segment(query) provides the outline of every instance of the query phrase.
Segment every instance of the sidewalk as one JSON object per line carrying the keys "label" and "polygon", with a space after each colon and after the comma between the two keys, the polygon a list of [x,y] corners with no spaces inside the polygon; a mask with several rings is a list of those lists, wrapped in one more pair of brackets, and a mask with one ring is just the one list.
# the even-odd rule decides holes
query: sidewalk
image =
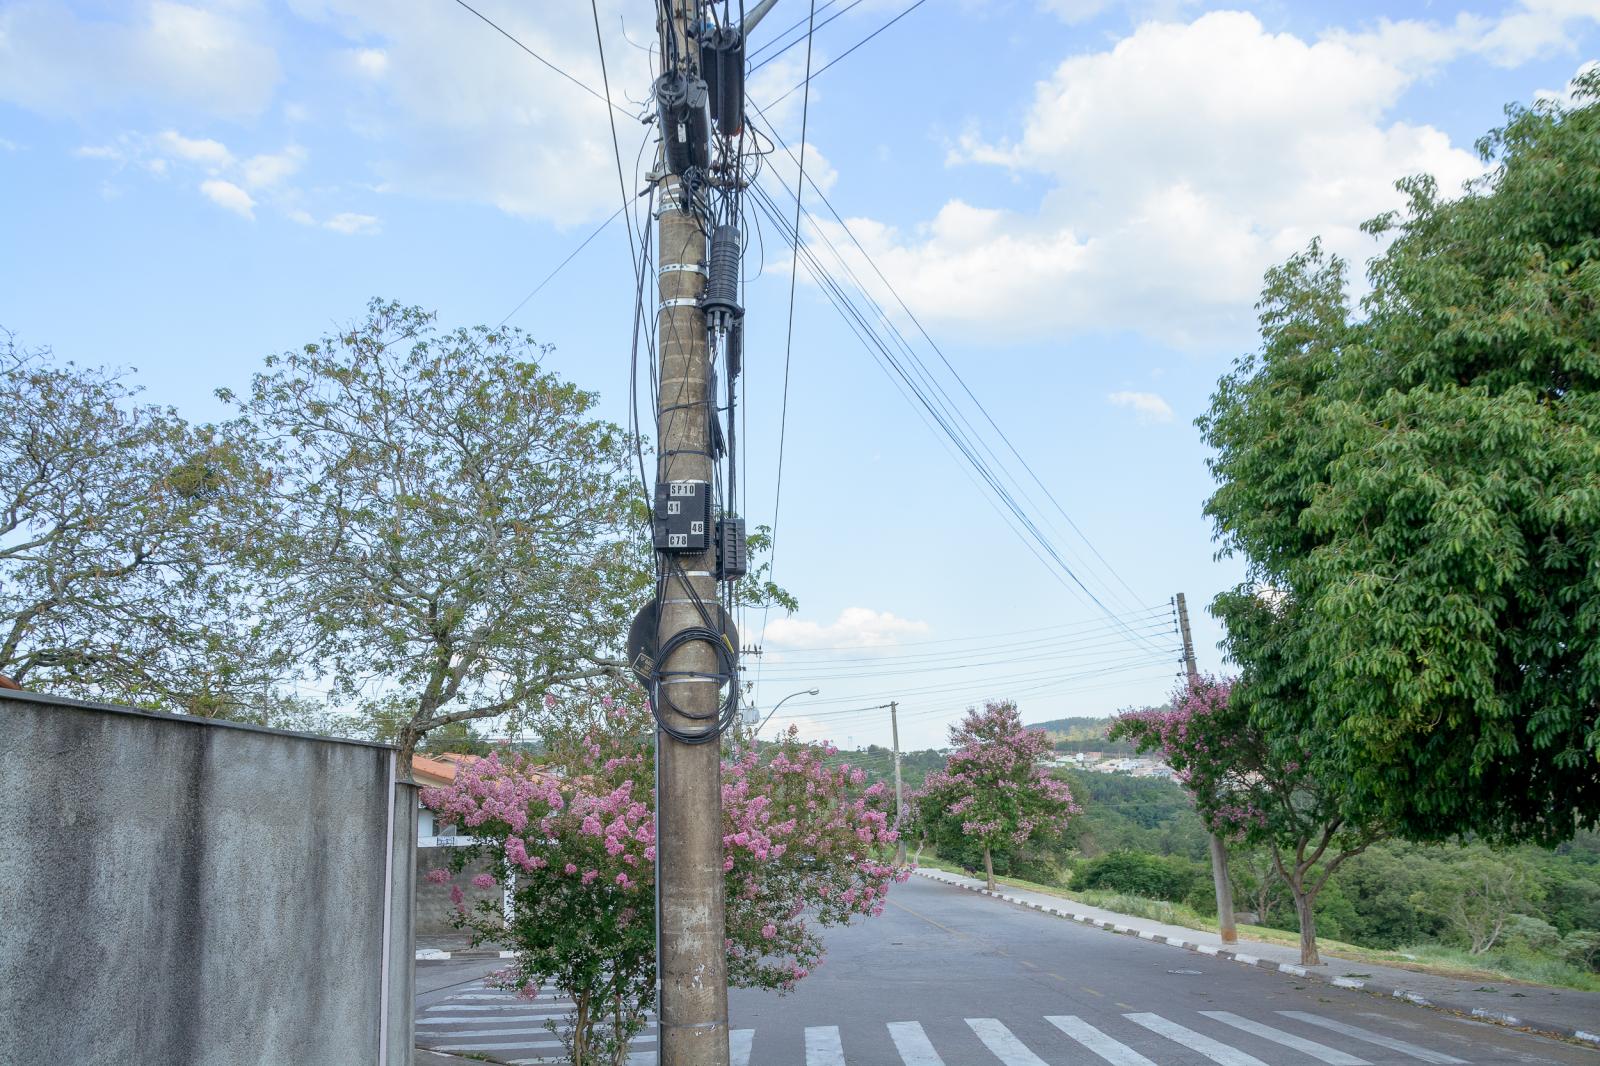
{"label": "sidewalk", "polygon": [[1120,914],[1050,894],[1005,886],[990,894],[980,880],[929,868],[915,870],[921,876],[1067,919],[1156,942],[1339,987],[1396,997],[1429,1007],[1600,1046],[1600,994],[1497,979],[1490,983],[1446,977],[1364,962],[1346,960],[1324,953],[1321,967],[1300,967],[1298,948],[1256,941],[1224,946],[1217,934]]}

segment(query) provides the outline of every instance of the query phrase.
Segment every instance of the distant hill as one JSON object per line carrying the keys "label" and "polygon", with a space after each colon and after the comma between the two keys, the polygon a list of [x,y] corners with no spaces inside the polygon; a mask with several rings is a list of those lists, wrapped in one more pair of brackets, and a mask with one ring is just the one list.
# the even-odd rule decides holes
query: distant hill
{"label": "distant hill", "polygon": [[1098,751],[1117,754],[1134,754],[1135,746],[1125,739],[1114,742],[1107,740],[1107,734],[1113,719],[1108,717],[1071,717],[1030,724],[1026,728],[1047,733],[1052,738],[1056,751],[1070,753],[1088,751]]}

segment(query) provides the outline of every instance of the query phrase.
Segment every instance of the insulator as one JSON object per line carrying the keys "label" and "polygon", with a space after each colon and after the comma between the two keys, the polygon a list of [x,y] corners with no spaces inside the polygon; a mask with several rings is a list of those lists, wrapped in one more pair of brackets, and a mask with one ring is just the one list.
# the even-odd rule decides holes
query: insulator
{"label": "insulator", "polygon": [[670,174],[684,175],[692,170],[705,171],[709,168],[709,128],[708,93],[705,81],[699,78],[689,78],[675,70],[656,79],[655,90],[665,155]]}
{"label": "insulator", "polygon": [[742,369],[742,317],[734,319],[727,330],[726,345],[726,366],[730,379],[738,376]]}
{"label": "insulator", "polygon": [[739,228],[735,224],[725,223],[715,226],[711,236],[708,277],[702,303],[703,308],[719,329],[726,329],[730,322],[743,314],[738,299],[740,258],[742,253],[742,241]]}

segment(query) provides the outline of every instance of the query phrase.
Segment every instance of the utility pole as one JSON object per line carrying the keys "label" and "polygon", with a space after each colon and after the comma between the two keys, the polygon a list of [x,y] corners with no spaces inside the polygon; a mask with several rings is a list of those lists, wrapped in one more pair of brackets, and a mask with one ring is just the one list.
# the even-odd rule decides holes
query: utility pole
{"label": "utility pole", "polygon": [[[721,745],[717,742],[687,743],[658,728],[658,935],[660,1062],[664,1066],[727,1066],[729,1059],[721,793]],[[709,486],[714,476],[711,431],[716,397],[711,394],[706,313],[699,303],[706,287],[707,235],[704,221],[693,209],[684,175],[672,172],[669,153],[663,149],[658,181],[659,357],[657,485],[694,481]],[[703,639],[682,640],[659,664],[660,686],[671,698],[657,700],[663,723],[687,734],[703,734],[718,717],[720,702],[717,647]],[[657,554],[662,568],[657,647],[665,649],[684,631],[703,624],[702,604],[717,610],[716,549],[709,545],[705,551]],[[658,10],[663,67],[670,73],[674,56],[685,66],[697,50],[691,24],[694,0],[667,0]],[[662,129],[663,139],[679,131]]]}
{"label": "utility pole", "polygon": [[[1214,833],[1209,833],[1209,845],[1221,940],[1225,943],[1237,943],[1237,937],[1231,881],[1229,874],[1227,849],[1224,841]],[[1198,680],[1198,671],[1184,592],[1178,592],[1175,598],[1183,647],[1183,656],[1189,683],[1192,687]]]}
{"label": "utility pole", "polygon": [[[892,701],[888,704],[891,714],[895,799],[895,826],[898,836],[903,830],[903,796],[900,747],[898,738],[897,701]],[[902,835],[898,840],[895,860],[897,865],[903,865],[906,860],[906,846]]]}

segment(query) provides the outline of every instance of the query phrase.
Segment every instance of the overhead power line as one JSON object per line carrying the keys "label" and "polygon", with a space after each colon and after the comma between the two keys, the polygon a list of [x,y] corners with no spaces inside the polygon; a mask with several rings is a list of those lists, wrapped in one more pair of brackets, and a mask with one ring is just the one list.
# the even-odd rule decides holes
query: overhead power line
{"label": "overhead power line", "polygon": [[927,0],[916,0],[888,21],[817,70],[815,75],[809,74],[805,82],[797,84],[770,103],[769,107],[775,106],[789,96],[805,87],[815,77],[820,75],[888,29],[915,10],[924,4]]}
{"label": "overhead power line", "polygon": [[600,92],[557,65],[529,47],[516,37],[464,0],[454,0],[458,5],[472,14],[527,54],[547,68],[609,106],[632,117],[628,111],[611,101],[608,95],[604,95]]}

